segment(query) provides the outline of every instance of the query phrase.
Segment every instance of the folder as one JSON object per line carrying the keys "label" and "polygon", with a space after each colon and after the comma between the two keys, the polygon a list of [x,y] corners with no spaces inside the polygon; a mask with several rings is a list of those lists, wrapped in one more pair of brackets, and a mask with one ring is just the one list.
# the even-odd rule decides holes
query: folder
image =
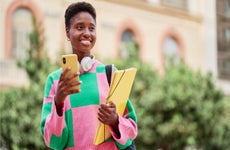
{"label": "folder", "polygon": [[[126,107],[126,106],[131,90],[133,84],[137,69],[135,68],[130,68],[123,70],[119,70],[115,72],[112,79],[108,97],[106,103],[107,101],[107,103],[111,101],[116,104],[117,113],[122,116]],[[98,128],[97,133],[95,137],[94,144],[96,145],[100,144],[111,137],[111,134],[109,130],[109,126],[104,124],[100,122]]]}

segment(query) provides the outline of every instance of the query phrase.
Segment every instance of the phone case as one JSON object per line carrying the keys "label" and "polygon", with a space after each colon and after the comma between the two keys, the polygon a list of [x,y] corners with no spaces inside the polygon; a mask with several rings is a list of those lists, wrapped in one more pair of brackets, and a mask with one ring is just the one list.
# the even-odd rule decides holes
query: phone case
{"label": "phone case", "polygon": [[[62,65],[62,70],[64,71],[66,68],[71,67],[71,69],[67,74],[67,76],[72,75],[77,72],[79,71],[79,67],[77,55],[75,54],[68,54],[66,55],[62,55],[62,61],[61,59]],[[77,77],[73,80],[76,81],[80,80],[79,79],[79,77]],[[81,86],[77,86],[72,89],[79,89],[80,87]]]}

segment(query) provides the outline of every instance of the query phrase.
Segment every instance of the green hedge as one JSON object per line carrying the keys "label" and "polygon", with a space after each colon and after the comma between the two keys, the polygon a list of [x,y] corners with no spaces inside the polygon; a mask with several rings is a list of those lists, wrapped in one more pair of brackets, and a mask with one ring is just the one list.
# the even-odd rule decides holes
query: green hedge
{"label": "green hedge", "polygon": [[167,69],[165,76],[159,77],[151,83],[150,89],[146,89],[140,99],[134,99],[137,104],[139,123],[139,132],[138,141],[141,145],[139,149],[159,148],[168,149],[183,149],[189,146],[197,148],[201,148],[209,150],[222,149],[230,149],[230,144],[229,139],[230,135],[229,104],[230,101],[226,99],[222,91],[215,87],[211,74],[203,75],[198,72],[194,72],[184,64],[180,64],[180,65],[173,67]]}
{"label": "green hedge", "polygon": [[134,43],[128,43],[127,47],[131,53],[127,59],[119,62],[115,62],[119,68],[135,67],[138,69],[131,95],[131,100],[135,107],[137,114],[139,134],[136,140],[137,148],[139,150],[161,149],[168,150],[181,150],[189,147],[206,150],[215,150],[219,149],[224,150],[230,149],[230,106],[230,99],[225,98],[223,91],[215,86],[214,80],[211,73],[203,74],[199,71],[195,71],[182,62],[177,65],[170,65],[170,62],[166,68],[164,76],[159,76],[157,72],[151,69],[152,67],[142,62],[137,61],[138,59],[138,46]]}
{"label": "green hedge", "polygon": [[40,130],[41,109],[42,109],[43,96],[44,86],[48,73],[58,67],[55,65],[51,65],[50,60],[45,52],[43,48],[44,44],[42,37],[43,31],[41,28],[35,26],[34,31],[29,35],[30,47],[28,50],[28,56],[24,61],[19,61],[18,65],[22,68],[24,68],[30,80],[30,84],[29,87],[23,88],[11,88],[7,90],[0,91],[0,98],[1,96],[0,107],[1,112],[0,119],[1,124],[0,137],[0,149],[19,150],[38,150],[47,149],[42,138]]}

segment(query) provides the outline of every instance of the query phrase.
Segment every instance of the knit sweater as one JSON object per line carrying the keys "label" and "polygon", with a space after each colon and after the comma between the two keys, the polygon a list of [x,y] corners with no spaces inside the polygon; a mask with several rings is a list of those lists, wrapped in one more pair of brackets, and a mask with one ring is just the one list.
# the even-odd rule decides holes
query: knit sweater
{"label": "knit sweater", "polygon": [[119,138],[113,130],[114,129],[110,128],[111,138],[103,143],[98,145],[94,145],[94,141],[99,123],[98,116],[98,109],[100,104],[106,102],[107,94],[108,96],[109,87],[105,71],[105,65],[96,60],[92,68],[85,74],[81,69],[79,78],[82,82],[81,87],[81,92],[67,96],[63,106],[63,115],[61,116],[58,115],[54,100],[54,96],[56,95],[57,87],[58,83],[62,70],[60,69],[56,71],[49,74],[45,87],[42,111],[42,114],[40,128],[44,139],[47,146],[54,149],[59,150],[64,150],[62,149],[71,150],[115,150],[122,149],[130,145],[131,141],[136,137],[137,133],[136,115],[133,107],[129,99],[123,116],[118,116],[118,127],[120,134]]}

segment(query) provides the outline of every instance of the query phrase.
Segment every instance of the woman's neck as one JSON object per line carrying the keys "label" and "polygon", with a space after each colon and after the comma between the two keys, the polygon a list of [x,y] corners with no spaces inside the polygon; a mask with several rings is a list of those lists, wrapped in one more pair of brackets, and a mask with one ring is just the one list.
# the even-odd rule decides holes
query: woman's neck
{"label": "woman's neck", "polygon": [[74,53],[77,54],[78,58],[78,61],[81,62],[81,60],[85,57],[92,57],[90,58],[94,57],[89,53]]}

